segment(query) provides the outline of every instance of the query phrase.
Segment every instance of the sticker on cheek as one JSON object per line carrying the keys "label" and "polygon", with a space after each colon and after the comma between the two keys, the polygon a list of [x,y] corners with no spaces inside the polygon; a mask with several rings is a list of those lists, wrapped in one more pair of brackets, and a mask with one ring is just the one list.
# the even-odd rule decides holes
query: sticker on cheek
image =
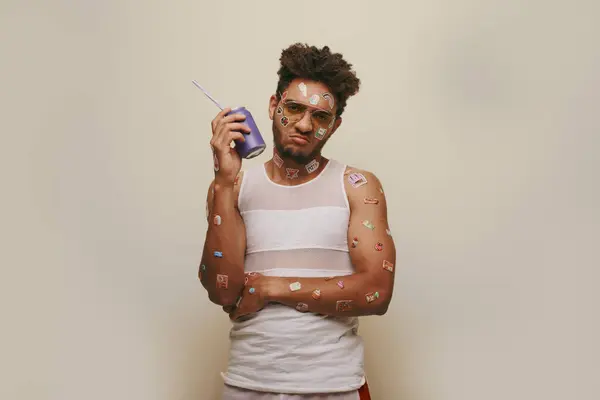
{"label": "sticker on cheek", "polygon": [[333,109],[334,107],[334,101],[333,96],[329,93],[325,93],[321,96],[327,101],[328,101],[330,109]]}
{"label": "sticker on cheek", "polygon": [[300,282],[294,282],[289,285],[289,287],[292,292],[300,290],[302,286]]}
{"label": "sticker on cheek", "polygon": [[324,137],[327,131],[325,128],[321,128],[321,127],[317,129],[315,133],[315,138],[319,140],[322,140]]}
{"label": "sticker on cheek", "polygon": [[299,169],[286,168],[286,178],[289,179],[297,179],[298,177]]}
{"label": "sticker on cheek", "polygon": [[316,171],[319,167],[319,162],[315,160],[313,160],[305,166],[306,169],[308,173],[311,173]]}
{"label": "sticker on cheek", "polygon": [[216,278],[216,282],[217,288],[227,289],[228,287],[228,276],[226,275],[217,274]]}
{"label": "sticker on cheek", "polygon": [[356,248],[358,244],[358,242],[359,242],[357,237],[354,237],[352,242],[351,244],[352,248]]}
{"label": "sticker on cheek", "polygon": [[296,307],[297,310],[301,312],[307,312],[308,310],[308,305],[305,303],[298,303]]}
{"label": "sticker on cheek", "polygon": [[281,168],[283,164],[283,159],[277,154],[279,153],[274,152],[273,157],[273,161],[278,168]]}
{"label": "sticker on cheek", "polygon": [[375,293],[369,293],[365,295],[367,303],[370,303],[374,301],[378,298],[379,298],[379,293],[377,292],[373,292]]}
{"label": "sticker on cheek", "polygon": [[315,289],[312,293],[312,298],[316,300],[319,300],[321,297],[321,291],[319,289]]}
{"label": "sticker on cheek", "polygon": [[384,259],[382,268],[390,272],[393,272],[394,270],[394,265],[388,261]]}
{"label": "sticker on cheek", "polygon": [[289,123],[289,118],[285,116],[282,116],[280,120],[282,126],[286,127]]}
{"label": "sticker on cheek", "polygon": [[309,103],[312,105],[317,105],[319,102],[320,98],[318,94],[313,94],[309,99]]}
{"label": "sticker on cheek", "polygon": [[355,188],[357,188],[367,183],[367,179],[366,178],[363,174],[359,173],[353,173],[348,176],[348,180],[351,185]]}
{"label": "sticker on cheek", "polygon": [[383,244],[381,242],[377,242],[375,245],[375,250],[378,251],[382,251],[383,249]]}
{"label": "sticker on cheek", "polygon": [[364,203],[366,204],[370,204],[377,205],[379,202],[379,200],[375,198],[371,198],[367,197],[368,198],[364,198]]}
{"label": "sticker on cheek", "polygon": [[375,228],[375,227],[369,220],[365,220],[363,221],[362,222],[363,226],[364,226],[372,230],[376,229]]}
{"label": "sticker on cheek", "polygon": [[352,309],[352,300],[340,300],[336,302],[336,310],[339,312],[344,312],[351,311]]}
{"label": "sticker on cheek", "polygon": [[278,106],[277,109],[277,114],[281,115],[282,113],[283,115],[283,108],[280,106]]}
{"label": "sticker on cheek", "polygon": [[215,215],[213,221],[214,225],[218,225],[217,226],[221,225],[222,221],[221,216],[219,215]]}
{"label": "sticker on cheek", "polygon": [[299,89],[305,98],[307,95],[307,88],[304,82],[301,82],[298,86]]}

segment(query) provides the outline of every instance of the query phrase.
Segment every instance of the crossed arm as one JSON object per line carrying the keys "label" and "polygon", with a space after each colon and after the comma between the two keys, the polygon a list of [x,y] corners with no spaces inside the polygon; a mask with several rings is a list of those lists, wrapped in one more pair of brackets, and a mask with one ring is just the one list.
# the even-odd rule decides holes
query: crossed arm
{"label": "crossed arm", "polygon": [[[237,307],[229,316],[233,319],[258,311],[269,302],[280,303],[297,309],[298,311],[337,316],[349,316],[382,315],[386,312],[392,297],[396,256],[395,246],[389,229],[387,217],[387,203],[380,183],[376,176],[368,172],[353,170],[346,173],[345,185],[350,205],[350,218],[348,230],[349,253],[356,272],[350,275],[326,278],[269,277],[256,274],[248,274],[241,299]],[[353,186],[350,182],[353,173],[361,173],[368,183]]]}

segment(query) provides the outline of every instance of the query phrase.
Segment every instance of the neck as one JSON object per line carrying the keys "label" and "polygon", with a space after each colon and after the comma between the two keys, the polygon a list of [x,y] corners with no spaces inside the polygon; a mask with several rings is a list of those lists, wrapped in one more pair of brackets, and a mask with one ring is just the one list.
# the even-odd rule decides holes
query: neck
{"label": "neck", "polygon": [[299,163],[289,158],[281,156],[276,149],[274,149],[272,158],[268,163],[267,171],[269,172],[270,177],[274,182],[285,185],[295,185],[309,181],[316,177],[325,166],[327,164],[328,160],[319,154],[306,164]]}

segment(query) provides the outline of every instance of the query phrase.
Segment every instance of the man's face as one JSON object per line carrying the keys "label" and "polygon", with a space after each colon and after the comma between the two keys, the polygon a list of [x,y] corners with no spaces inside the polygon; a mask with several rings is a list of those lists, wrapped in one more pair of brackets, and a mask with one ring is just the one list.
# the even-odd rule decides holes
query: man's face
{"label": "man's face", "polygon": [[299,163],[306,164],[319,154],[325,143],[341,123],[341,119],[335,117],[337,106],[336,101],[326,86],[322,83],[304,79],[294,79],[281,95],[281,100],[277,100],[276,96],[271,96],[270,113],[273,123],[274,144],[279,153],[283,156],[289,157]]}

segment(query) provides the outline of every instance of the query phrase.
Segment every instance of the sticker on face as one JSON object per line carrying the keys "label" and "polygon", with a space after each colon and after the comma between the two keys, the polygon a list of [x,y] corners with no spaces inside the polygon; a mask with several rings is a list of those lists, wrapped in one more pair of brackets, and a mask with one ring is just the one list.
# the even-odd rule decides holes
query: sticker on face
{"label": "sticker on face", "polygon": [[217,274],[216,277],[216,282],[217,288],[227,289],[228,287],[228,276],[226,275]]}
{"label": "sticker on face", "polygon": [[281,125],[284,127],[286,127],[289,123],[289,118],[286,116],[282,116],[280,120]]}
{"label": "sticker on face", "polygon": [[302,286],[300,282],[294,282],[289,285],[289,287],[292,292],[300,290]]}
{"label": "sticker on face", "polygon": [[375,250],[378,251],[382,251],[383,249],[383,244],[381,242],[377,242],[375,245]]}
{"label": "sticker on face", "polygon": [[376,229],[375,228],[375,227],[369,220],[365,220],[363,221],[362,222],[363,226],[364,226],[372,230]]}
{"label": "sticker on face", "polygon": [[319,167],[319,162],[315,160],[313,160],[305,166],[306,169],[308,173],[311,173],[316,171]]}
{"label": "sticker on face", "polygon": [[315,300],[319,300],[321,297],[321,291],[319,289],[315,289],[312,293],[312,298]]}
{"label": "sticker on face", "polygon": [[298,177],[299,169],[287,168],[286,169],[286,178],[289,179],[297,179]]}
{"label": "sticker on face", "polygon": [[367,180],[363,174],[359,173],[353,173],[348,176],[348,180],[351,185],[355,188],[357,188],[367,183]]}
{"label": "sticker on face", "polygon": [[379,200],[375,198],[371,198],[367,197],[365,198],[364,199],[364,203],[367,204],[377,205],[379,202]]}
{"label": "sticker on face", "polygon": [[383,269],[388,270],[386,271],[393,272],[394,270],[394,265],[388,261],[386,260],[384,260],[382,265]]}
{"label": "sticker on face", "polygon": [[298,303],[296,307],[296,311],[297,310],[301,312],[307,312],[308,310],[308,305],[305,303]]}
{"label": "sticker on face", "polygon": [[320,98],[318,94],[313,94],[309,99],[309,103],[312,105],[317,105],[319,102]]}
{"label": "sticker on face", "polygon": [[307,97],[307,88],[304,82],[301,82],[298,86],[299,90],[300,90],[304,97]]}
{"label": "sticker on face", "polygon": [[325,93],[321,96],[327,101],[328,101],[330,109],[331,111],[334,107],[334,101],[333,96],[329,93]]}
{"label": "sticker on face", "polygon": [[365,297],[366,297],[367,304],[368,303],[370,303],[374,301],[378,298],[379,298],[379,293],[377,292],[373,292],[375,293],[367,293]]}
{"label": "sticker on face", "polygon": [[279,153],[274,152],[273,157],[273,161],[278,168],[281,168],[283,164],[283,160],[282,159],[278,154]]}
{"label": "sticker on face", "polygon": [[213,221],[214,225],[220,226],[222,222],[222,219],[220,215],[215,215]]}
{"label": "sticker on face", "polygon": [[278,106],[277,109],[277,114],[281,115],[282,113],[283,115],[283,108],[280,106]]}
{"label": "sticker on face", "polygon": [[325,128],[320,127],[316,130],[315,134],[315,138],[319,140],[322,140],[324,137],[327,131]]}
{"label": "sticker on face", "polygon": [[351,311],[352,309],[352,300],[340,300],[336,302],[336,310],[339,312],[344,312]]}

